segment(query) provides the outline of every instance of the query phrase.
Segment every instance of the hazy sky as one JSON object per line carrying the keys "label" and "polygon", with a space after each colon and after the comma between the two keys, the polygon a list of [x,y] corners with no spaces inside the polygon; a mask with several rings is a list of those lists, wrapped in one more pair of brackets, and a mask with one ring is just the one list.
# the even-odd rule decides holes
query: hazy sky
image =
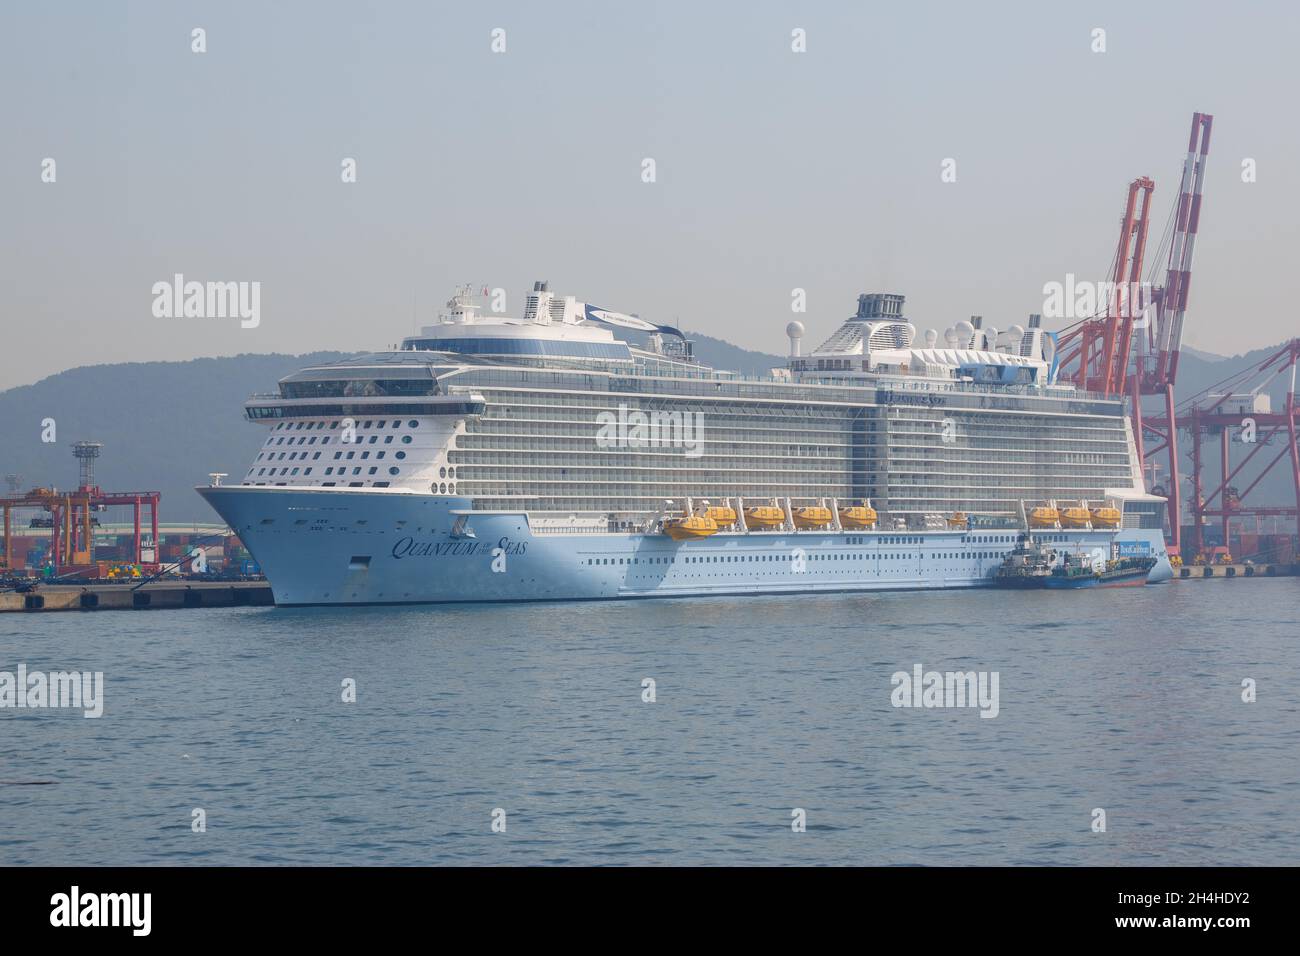
{"label": "hazy sky", "polygon": [[[903,292],[912,321],[940,329],[975,312],[1002,328],[1043,307],[1042,285],[1072,273],[1100,279],[1112,256],[1127,183],[1140,174],[1156,178],[1153,249],[1175,195],[1192,112],[1216,116],[1188,321],[1187,344],[1230,354],[1300,333],[1290,300],[1300,243],[1300,129],[1293,115],[1300,16],[1296,3],[568,3],[4,2],[0,11],[0,317],[0,389],[78,365],[224,354],[386,346],[429,320],[457,282],[508,288],[511,315],[534,278],[596,304],[783,354],[793,288],[808,290],[808,340],[816,343],[852,310],[858,291]],[[152,285],[180,273],[190,280],[261,282],[261,325],[243,330],[236,319],[154,318]],[[341,183],[341,161],[357,160],[357,183]],[[1242,183],[1242,159],[1255,159],[1258,181]],[[793,29],[806,30],[807,53],[791,52]],[[957,182],[941,182],[941,162],[956,159]],[[191,52],[194,27],[206,30],[206,53]],[[506,53],[491,51],[493,28],[505,29]],[[642,182],[643,158],[655,159],[657,182]],[[1106,29],[1106,53],[1092,52],[1095,27]],[[56,182],[41,182],[44,159],[55,159]]]}

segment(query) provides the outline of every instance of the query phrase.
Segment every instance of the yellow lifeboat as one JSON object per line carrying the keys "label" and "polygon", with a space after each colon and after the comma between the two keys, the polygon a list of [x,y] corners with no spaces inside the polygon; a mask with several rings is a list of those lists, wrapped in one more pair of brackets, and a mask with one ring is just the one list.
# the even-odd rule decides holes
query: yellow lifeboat
{"label": "yellow lifeboat", "polygon": [[719,527],[734,525],[738,520],[736,511],[731,506],[708,506],[704,513],[705,517],[713,519]]}
{"label": "yellow lifeboat", "polygon": [[1114,529],[1120,527],[1121,519],[1121,512],[1113,507],[1105,506],[1091,510],[1091,517],[1094,528]]}
{"label": "yellow lifeboat", "polygon": [[794,511],[793,518],[796,527],[804,529],[822,528],[830,524],[833,517],[831,509],[819,505],[800,508]]}
{"label": "yellow lifeboat", "polygon": [[1083,529],[1089,526],[1091,519],[1091,512],[1085,507],[1067,507],[1059,512],[1060,523],[1063,528]]}
{"label": "yellow lifeboat", "polygon": [[1029,521],[1032,528],[1053,528],[1057,526],[1061,515],[1056,508],[1051,506],[1041,506],[1033,508],[1029,517]]}
{"label": "yellow lifeboat", "polygon": [[748,507],[744,509],[744,514],[746,525],[750,530],[781,527],[785,521],[785,515],[782,509],[773,505]]}
{"label": "yellow lifeboat", "polygon": [[868,505],[845,507],[839,510],[839,516],[841,527],[848,529],[865,529],[875,527],[878,517],[876,510]]}
{"label": "yellow lifeboat", "polygon": [[683,517],[667,519],[664,523],[663,528],[664,533],[675,540],[682,540],[707,537],[718,532],[718,524],[713,518],[700,515],[692,515]]}
{"label": "yellow lifeboat", "polygon": [[951,529],[966,529],[968,521],[966,514],[959,512],[955,512],[946,519],[947,526]]}

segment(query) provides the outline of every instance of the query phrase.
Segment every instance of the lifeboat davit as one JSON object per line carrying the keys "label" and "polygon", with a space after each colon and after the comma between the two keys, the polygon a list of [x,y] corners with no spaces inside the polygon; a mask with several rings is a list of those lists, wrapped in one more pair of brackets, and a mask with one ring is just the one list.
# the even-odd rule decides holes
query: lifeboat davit
{"label": "lifeboat davit", "polygon": [[878,520],[878,515],[875,509],[867,505],[843,508],[839,510],[839,516],[841,527],[849,529],[866,529],[874,527]]}
{"label": "lifeboat davit", "polygon": [[1094,528],[1114,529],[1120,527],[1121,519],[1121,513],[1117,508],[1107,506],[1091,510],[1091,517]]}
{"label": "lifeboat davit", "polygon": [[947,526],[951,529],[966,529],[968,522],[966,514],[961,512],[955,512],[946,519]]}
{"label": "lifeboat davit", "polygon": [[683,517],[667,519],[664,523],[663,528],[664,533],[675,540],[682,540],[706,537],[718,533],[718,524],[713,518],[701,515],[692,515]]}
{"label": "lifeboat davit", "polygon": [[806,529],[823,528],[832,522],[833,515],[829,508],[822,506],[809,506],[794,510],[793,519],[797,528]]}
{"label": "lifeboat davit", "polygon": [[772,505],[744,508],[744,514],[746,526],[751,529],[764,529],[782,527],[785,522],[785,514],[781,508]]}
{"label": "lifeboat davit", "polygon": [[1060,523],[1063,528],[1083,529],[1089,527],[1091,520],[1091,512],[1085,507],[1069,507],[1060,511]]}
{"label": "lifeboat davit", "polygon": [[1055,507],[1047,506],[1042,506],[1033,508],[1029,517],[1030,527],[1035,528],[1057,528],[1061,515]]}

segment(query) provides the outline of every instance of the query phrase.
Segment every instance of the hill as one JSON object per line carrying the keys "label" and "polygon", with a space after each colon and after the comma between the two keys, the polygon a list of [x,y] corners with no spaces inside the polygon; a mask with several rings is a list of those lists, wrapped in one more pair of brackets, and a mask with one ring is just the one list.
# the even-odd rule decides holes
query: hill
{"label": "hill", "polygon": [[[0,392],[0,474],[21,474],[23,490],[37,484],[68,488],[76,487],[77,465],[69,446],[76,440],[97,440],[105,444],[97,466],[97,482],[102,488],[119,491],[160,490],[162,521],[211,521],[214,515],[192,488],[208,482],[208,472],[220,471],[242,476],[260,443],[259,429],[242,418],[242,403],[254,392],[273,391],[276,380],[304,365],[337,357],[337,353],[315,353],[301,356],[252,354],[177,362],[126,363],[75,368],[32,384]],[[42,442],[43,420],[54,419],[56,442]]]}

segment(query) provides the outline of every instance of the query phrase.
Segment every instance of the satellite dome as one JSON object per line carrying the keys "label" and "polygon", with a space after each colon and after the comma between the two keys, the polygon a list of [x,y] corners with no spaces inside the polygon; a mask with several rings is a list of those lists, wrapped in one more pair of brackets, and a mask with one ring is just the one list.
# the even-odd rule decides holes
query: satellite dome
{"label": "satellite dome", "polygon": [[789,323],[786,328],[786,333],[790,342],[790,353],[791,357],[798,357],[800,354],[800,340],[804,334],[805,328],[801,322],[796,320]]}

